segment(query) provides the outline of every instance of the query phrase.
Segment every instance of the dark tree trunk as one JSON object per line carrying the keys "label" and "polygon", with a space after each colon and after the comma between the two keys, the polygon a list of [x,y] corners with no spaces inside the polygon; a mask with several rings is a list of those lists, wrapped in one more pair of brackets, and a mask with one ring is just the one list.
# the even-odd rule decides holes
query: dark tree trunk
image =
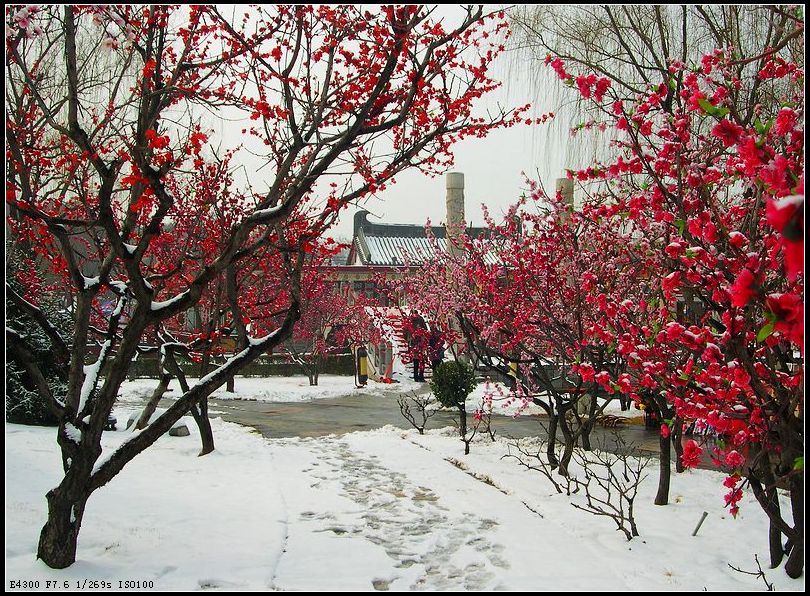
{"label": "dark tree trunk", "polygon": [[[208,396],[200,401],[198,405],[192,404],[190,410],[200,433],[201,441],[201,450],[198,456],[206,455],[215,450],[213,434],[208,416]],[[183,371],[176,362],[172,354],[167,360],[170,369],[177,377],[179,383],[184,394],[190,391],[190,387]],[[208,367],[208,354],[203,357],[201,372],[204,374]]]}
{"label": "dark tree trunk", "polygon": [[783,532],[776,520],[782,519],[775,476],[771,468],[767,453],[759,449],[751,451],[752,459],[761,459],[757,475],[761,475],[762,485],[757,480],[757,486],[765,498],[759,502],[769,517],[769,545],[770,567],[775,568],[779,566],[783,560],[785,552],[782,543]]}
{"label": "dark tree trunk", "polygon": [[321,355],[313,355],[313,357],[310,368],[311,372],[310,377],[310,385],[314,386],[318,386],[319,380],[319,375],[320,369],[323,363],[323,359]]}
{"label": "dark tree trunk", "polygon": [[785,566],[785,571],[789,577],[796,579],[801,578],[803,571],[804,558],[803,549],[803,538],[800,544],[794,544]]}
{"label": "dark tree trunk", "polygon": [[143,430],[148,424],[157,407],[160,400],[166,391],[173,375],[167,373],[161,374],[159,383],[146,405],[141,415],[137,421],[134,428],[137,430]]}
{"label": "dark tree trunk", "polygon": [[[46,497],[48,504],[48,519],[40,534],[37,553],[37,557],[51,568],[62,569],[75,563],[78,536],[87,500],[92,492],[87,487],[91,465],[82,465],[74,461],[72,467],[65,476],[61,484],[47,493]],[[80,473],[80,469],[85,469],[88,473]]]}
{"label": "dark tree trunk", "polygon": [[798,579],[803,574],[804,553],[804,479],[802,473],[790,477],[790,484],[789,484],[791,504],[792,509],[794,534],[791,538],[792,547],[785,566],[785,570],[788,576],[794,579]]}
{"label": "dark tree trunk", "polygon": [[569,477],[568,464],[570,463],[573,453],[574,444],[571,442],[566,441],[564,445],[563,452],[560,459],[558,466],[558,472],[561,476],[565,477]]}
{"label": "dark tree trunk", "polygon": [[[782,543],[782,532],[774,521],[770,518],[769,523],[769,543],[770,567],[775,568],[779,566],[783,560],[784,554]],[[769,505],[775,515],[780,516],[781,514],[778,493],[775,487],[771,486],[766,491]]]}
{"label": "dark tree trunk", "polygon": [[683,420],[679,417],[675,416],[673,420],[673,425],[671,435],[671,440],[675,449],[676,459],[675,463],[676,469],[676,473],[681,473],[685,472],[686,468],[683,463],[683,443],[682,439],[683,435]]}
{"label": "dark tree trunk", "polygon": [[[473,437],[467,438],[467,429],[466,408],[463,402],[459,407],[459,428],[460,436],[465,446],[464,454],[469,456],[470,450],[470,444]],[[473,431],[473,436],[475,435],[476,427]]]}
{"label": "dark tree trunk", "polygon": [[667,505],[670,486],[671,470],[671,441],[670,437],[665,437],[659,433],[659,446],[660,450],[659,463],[659,471],[658,490],[654,502],[655,505]]}
{"label": "dark tree trunk", "polygon": [[198,456],[203,456],[215,451],[213,433],[208,416],[208,398],[203,398],[198,405],[192,405],[190,409],[199,430],[201,439],[201,450]]}
{"label": "dark tree trunk", "polygon": [[[247,346],[247,328],[244,320],[244,316],[238,300],[238,293],[237,270],[236,266],[232,263],[226,269],[226,298],[230,309],[233,322],[236,328],[237,334],[234,353],[239,352]],[[226,391],[230,393],[235,393],[235,383],[233,375],[226,381]]]}
{"label": "dark tree trunk", "polygon": [[547,454],[549,464],[555,467],[559,465],[559,461],[556,455],[556,438],[558,423],[558,414],[552,414],[549,419]]}
{"label": "dark tree trunk", "polygon": [[580,427],[580,431],[582,434],[582,448],[586,451],[591,451],[591,430],[593,427],[593,422],[590,420],[586,420]]}
{"label": "dark tree trunk", "polygon": [[557,408],[561,411],[558,417],[559,427],[562,431],[564,440],[563,452],[558,465],[558,473],[565,478],[569,477],[568,466],[572,458],[573,452],[575,445],[576,438],[570,429],[564,413],[561,408]]}
{"label": "dark tree trunk", "polygon": [[556,467],[559,462],[556,455],[556,436],[558,424],[558,415],[553,403],[550,399],[548,404],[540,399],[535,397],[531,401],[542,408],[548,417],[549,421],[548,432],[548,443],[546,447],[547,458],[550,465]]}
{"label": "dark tree trunk", "polygon": [[587,451],[591,451],[592,449],[590,440],[590,436],[595,424],[597,401],[596,397],[590,397],[590,403],[588,409],[587,419],[581,421],[578,431],[581,435],[582,441],[582,448]]}

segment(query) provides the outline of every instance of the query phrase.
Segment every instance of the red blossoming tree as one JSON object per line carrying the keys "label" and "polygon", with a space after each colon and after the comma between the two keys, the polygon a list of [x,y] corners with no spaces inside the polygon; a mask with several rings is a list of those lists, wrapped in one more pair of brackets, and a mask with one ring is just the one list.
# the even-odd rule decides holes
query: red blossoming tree
{"label": "red blossoming tree", "polygon": [[[761,55],[741,59],[732,49],[716,49],[692,65],[674,59],[660,81],[650,81],[645,91],[629,102],[610,95],[610,85],[599,94],[579,92],[602,109],[601,121],[618,133],[613,145],[617,156],[571,174],[591,187],[601,202],[591,215],[628,230],[644,249],[655,254],[646,278],[660,280],[660,296],[651,304],[632,303],[626,311],[619,308],[602,322],[602,340],[628,361],[629,393],[639,402],[647,391],[667,401],[676,415],[674,425],[689,420],[713,429],[722,439],[713,447],[715,462],[729,470],[727,503],[734,515],[744,487],[749,485],[770,519],[771,565],[779,565],[783,555],[782,535],[787,536],[787,574],[798,578],[803,567],[803,260],[803,70],[778,54],[778,48],[765,48]],[[750,112],[734,101],[741,86],[739,64],[757,64],[755,97],[761,101]],[[681,459],[686,466],[696,465],[702,449],[693,441],[688,441]],[[561,60],[548,59],[560,78],[569,84],[579,80]],[[793,522],[781,511],[777,488],[789,490]],[[801,32],[804,23],[794,19],[791,25]]]}
{"label": "red blossoming tree", "polygon": [[[409,296],[409,304],[420,312],[429,312],[451,344],[461,344],[482,368],[500,372],[502,377],[515,381],[512,398],[542,406],[550,420],[547,458],[565,476],[575,447],[580,441],[586,449],[590,449],[590,433],[596,418],[606,406],[595,397],[626,399],[630,384],[626,372],[627,361],[605,340],[610,335],[602,329],[604,320],[648,295],[650,284],[640,283],[651,269],[647,259],[639,258],[628,231],[591,217],[590,207],[578,212],[560,196],[549,198],[536,186],[531,197],[512,206],[502,223],[496,223],[485,210],[488,232],[476,238],[460,237],[461,250],[450,254],[436,245],[431,258],[419,270],[395,283],[398,292]],[[556,452],[558,431],[562,436],[564,447],[559,459]]]}
{"label": "red blossoming tree", "polygon": [[[572,173],[595,199],[596,215],[644,241],[652,258],[648,279],[661,281],[644,305],[639,302],[605,322],[608,342],[628,361],[633,399],[662,404],[676,415],[662,430],[662,435],[680,429],[681,420],[694,420],[720,434],[715,460],[729,469],[727,502],[734,514],[744,485],[750,485],[770,519],[771,565],[777,567],[788,550],[787,574],[798,578],[803,566],[803,219],[804,19],[802,7],[758,5],[664,7],[643,5],[523,8],[512,13],[522,42],[552,68],[564,85],[574,88],[585,119],[572,127],[573,132],[604,131],[600,161]],[[686,442],[681,463],[696,465],[702,450],[696,441]],[[793,523],[780,510],[777,491],[780,487],[790,490]]]}
{"label": "red blossoming tree", "polygon": [[[14,237],[29,242],[47,270],[72,289],[73,337],[50,334],[68,362],[67,392],[53,394],[45,382],[38,385],[59,418],[58,438],[65,476],[48,494],[48,519],[40,535],[38,555],[51,568],[72,565],[87,498],[237,371],[290,336],[301,307],[301,274],[307,249],[350,203],[381,189],[402,170],[413,167],[436,173],[451,163],[454,141],[521,120],[520,111],[477,117],[473,110],[476,100],[497,86],[485,73],[500,49],[493,33],[504,28],[503,15],[470,8],[451,26],[435,20],[429,7],[386,7],[372,13],[353,6],[264,6],[228,19],[214,6],[169,7],[103,6],[6,7],[6,83],[7,201],[14,217]],[[249,261],[260,257],[270,264],[264,271],[280,290],[273,311],[239,313],[247,283],[230,284],[237,295],[229,304],[236,325],[244,325],[240,351],[179,394],[174,405],[112,453],[102,453],[101,437],[117,393],[139,348],[162,325],[206,300],[219,278],[257,271]],[[213,176],[206,164],[222,162],[209,122],[221,118],[242,122],[243,136],[261,150],[261,163],[246,161],[247,181],[236,180],[221,208],[233,215],[220,231],[204,230],[203,236],[179,235],[179,220],[211,213],[211,202],[223,199],[224,178]],[[174,261],[160,258],[160,245],[173,236],[189,253],[174,252]],[[25,336],[7,328],[7,340],[25,361]],[[100,301],[114,298],[102,321],[90,321]],[[36,376],[37,363],[28,358],[25,366]],[[249,317],[258,317],[246,332]]]}
{"label": "red blossoming tree", "polygon": [[292,340],[284,345],[284,351],[307,375],[311,386],[318,385],[319,374],[325,360],[329,355],[345,352],[355,346],[363,344],[369,333],[370,323],[366,319],[364,306],[356,303],[351,304],[347,292],[341,292],[334,274],[329,268],[330,259],[340,246],[329,240],[312,252],[307,262],[302,281],[302,312],[301,319],[294,329]]}

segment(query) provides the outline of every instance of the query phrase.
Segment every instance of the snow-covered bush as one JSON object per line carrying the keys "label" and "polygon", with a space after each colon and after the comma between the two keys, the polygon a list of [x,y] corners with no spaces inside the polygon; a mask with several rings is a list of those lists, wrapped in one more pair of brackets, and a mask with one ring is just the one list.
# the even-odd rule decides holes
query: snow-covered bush
{"label": "snow-covered bush", "polygon": [[[66,391],[67,368],[58,363],[51,341],[32,317],[25,313],[10,296],[11,291],[23,296],[25,292],[10,270],[7,282],[6,311],[6,327],[26,339],[31,353],[23,355],[13,349],[7,350],[6,389],[6,421],[14,423],[50,426],[56,426],[58,422],[56,417],[49,407],[46,399],[37,389],[36,382],[27,371],[22,359],[29,357],[37,363],[53,395],[64,395]],[[53,304],[46,305],[40,304],[38,309],[64,338],[70,337],[69,315]],[[9,263],[9,270],[14,266]]]}

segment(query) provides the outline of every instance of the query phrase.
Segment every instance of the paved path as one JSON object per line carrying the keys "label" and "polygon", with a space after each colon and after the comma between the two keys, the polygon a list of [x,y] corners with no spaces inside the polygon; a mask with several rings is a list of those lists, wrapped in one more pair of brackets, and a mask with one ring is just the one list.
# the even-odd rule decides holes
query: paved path
{"label": "paved path", "polygon": [[[226,400],[209,399],[209,409],[211,417],[221,416],[225,420],[254,428],[267,438],[318,437],[378,429],[386,425],[391,425],[405,429],[412,428],[400,412],[396,399],[407,394],[395,386],[388,391],[365,394],[357,393],[339,398],[319,399],[301,402],[267,402],[251,400],[230,399]],[[497,436],[519,438],[534,436],[545,437],[546,416],[523,415],[518,417],[493,415],[492,426]],[[644,429],[643,425],[621,425],[621,432],[626,442],[635,446],[636,453],[657,456],[659,452],[657,431]],[[457,418],[455,412],[441,411],[428,421],[428,429],[452,426]],[[614,430],[596,426],[592,432],[591,441],[595,448],[603,439],[609,447],[613,444]],[[174,401],[168,399],[161,401],[161,407],[168,407]],[[429,391],[426,385],[421,391]],[[468,413],[468,423],[472,417]]]}
{"label": "paved path", "polygon": [[[412,428],[400,412],[396,399],[404,394],[393,388],[382,395],[353,395],[331,399],[321,399],[304,402],[283,402],[273,403],[244,400],[210,400],[211,416],[221,416],[224,420],[252,427],[268,438],[319,437],[335,434],[340,435],[356,431],[373,430],[388,425],[406,429]],[[493,415],[491,423],[498,437],[522,438],[527,437],[546,437],[547,416],[525,415],[517,417]],[[638,424],[626,424],[619,427],[623,439],[638,455],[658,457],[660,450],[657,429],[648,429]],[[591,434],[591,445],[595,448],[604,443],[609,450],[615,445],[615,430],[596,425]],[[429,420],[427,429],[453,426],[457,416],[451,411],[442,411]],[[699,467],[715,470],[709,449],[705,449]],[[558,429],[557,440],[561,441],[561,433]],[[672,450],[673,470],[675,454]],[[468,413],[468,425],[472,418]],[[685,436],[683,440],[693,438]]]}
{"label": "paved path", "polygon": [[[241,400],[210,400],[210,410],[227,421],[234,422],[255,428],[268,438],[313,437],[376,429],[386,425],[392,425],[401,428],[411,428],[400,412],[397,403],[398,392],[392,391],[381,395],[353,395],[339,398],[290,403],[272,403]],[[525,415],[517,418],[506,416],[493,416],[493,427],[498,435],[519,438],[530,436],[545,436],[543,424],[548,422],[546,417]],[[658,434],[637,425],[624,425],[621,431],[628,443],[634,443],[641,452],[649,454],[658,454]],[[442,411],[428,421],[428,428],[439,428],[452,425],[456,415],[448,411]],[[597,446],[600,436],[609,441],[613,431],[597,426],[592,434],[592,444]]]}

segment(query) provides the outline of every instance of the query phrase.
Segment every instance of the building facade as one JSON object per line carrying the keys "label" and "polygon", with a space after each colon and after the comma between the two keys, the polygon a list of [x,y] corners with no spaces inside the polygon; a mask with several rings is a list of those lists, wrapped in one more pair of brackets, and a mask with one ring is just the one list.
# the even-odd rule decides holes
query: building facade
{"label": "building facade", "polygon": [[404,374],[403,370],[410,364],[407,343],[401,332],[403,310],[407,310],[407,297],[398,297],[398,304],[393,304],[388,296],[381,292],[375,278],[382,275],[389,279],[401,276],[432,257],[436,251],[454,251],[456,246],[452,239],[463,231],[468,237],[476,237],[487,232],[486,228],[465,227],[464,210],[464,174],[454,172],[446,175],[446,225],[428,226],[418,223],[380,223],[368,221],[369,211],[361,210],[355,213],[352,242],[345,263],[334,263],[332,267],[341,290],[351,297],[363,296],[378,305],[378,315],[388,327],[386,334],[393,337],[392,341],[367,346],[371,376],[378,379]]}

